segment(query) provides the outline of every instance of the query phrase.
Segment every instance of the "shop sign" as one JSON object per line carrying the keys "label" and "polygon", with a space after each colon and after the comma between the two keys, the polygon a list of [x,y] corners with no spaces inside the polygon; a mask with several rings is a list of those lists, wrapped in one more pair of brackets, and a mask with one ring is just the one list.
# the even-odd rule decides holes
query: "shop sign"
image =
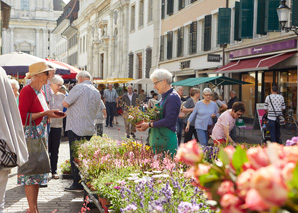
{"label": "shop sign", "polygon": [[184,61],[180,62],[180,69],[189,68],[190,66],[190,60],[186,61]]}
{"label": "shop sign", "polygon": [[256,109],[259,123],[260,127],[261,130],[262,128],[262,119],[264,115],[265,113],[266,115],[265,104],[266,103],[257,103],[256,105]]}
{"label": "shop sign", "polygon": [[234,51],[230,52],[230,58],[242,57],[243,56],[259,54],[264,53],[272,52],[289,49],[297,48],[297,40],[295,39],[291,40],[283,41],[280,42],[269,44],[261,46],[258,46],[250,48]]}
{"label": "shop sign", "polygon": [[221,56],[218,54],[208,54],[207,61],[210,62],[220,62]]}

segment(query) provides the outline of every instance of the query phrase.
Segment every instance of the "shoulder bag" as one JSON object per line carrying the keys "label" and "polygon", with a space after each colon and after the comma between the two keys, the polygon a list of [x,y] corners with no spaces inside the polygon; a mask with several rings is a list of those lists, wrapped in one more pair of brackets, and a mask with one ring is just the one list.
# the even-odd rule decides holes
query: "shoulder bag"
{"label": "shoulder bag", "polygon": [[270,95],[269,94],[269,99],[273,109],[276,116],[276,121],[279,125],[283,126],[281,125],[285,125],[285,119],[283,115],[277,115],[273,104],[272,103]]}
{"label": "shoulder bag", "polygon": [[31,137],[32,131],[35,136],[34,140],[32,137],[26,139],[29,156],[28,160],[25,164],[18,168],[18,174],[27,175],[34,175],[48,173],[51,171],[50,162],[48,152],[47,150],[45,138],[41,138],[36,129],[36,126],[34,120],[33,122],[34,126],[32,126],[32,114],[28,112],[26,120],[26,124],[27,126],[28,116],[30,117],[29,122],[29,134]]}
{"label": "shoulder bag", "polygon": [[17,157],[15,153],[11,151],[9,147],[6,142],[2,139],[0,139],[0,170],[4,170],[13,168],[13,167],[17,166]]}

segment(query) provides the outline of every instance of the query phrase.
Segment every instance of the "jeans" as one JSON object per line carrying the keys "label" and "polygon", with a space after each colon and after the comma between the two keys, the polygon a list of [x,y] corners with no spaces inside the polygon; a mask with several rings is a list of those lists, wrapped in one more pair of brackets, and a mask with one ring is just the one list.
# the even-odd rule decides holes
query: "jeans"
{"label": "jeans", "polygon": [[74,160],[72,146],[77,139],[78,141],[84,139],[90,140],[92,136],[80,136],[76,135],[73,131],[69,130],[68,133],[69,142],[70,150],[70,159],[72,171],[73,177],[73,184],[72,184],[75,188],[79,188],[82,189],[82,187],[80,183],[79,183],[81,179],[79,175],[79,171],[75,165],[73,164]]}
{"label": "jeans", "polygon": [[275,121],[269,119],[269,126],[270,132],[271,142],[275,142],[280,143],[280,125]]}
{"label": "jeans", "polygon": [[196,140],[198,141],[196,142],[199,142],[197,134],[197,132],[194,126],[190,125],[189,130],[188,132],[185,132],[184,141],[184,143],[186,143],[191,140],[192,140],[193,135],[194,135]]}
{"label": "jeans", "polygon": [[61,138],[61,134],[62,128],[51,128],[49,138],[49,151],[51,167],[52,174],[57,174],[57,166],[59,150]]}
{"label": "jeans", "polygon": [[177,125],[176,124],[177,128],[177,131],[178,145],[179,146],[181,142],[183,128],[184,124],[182,119],[178,118]]}
{"label": "jeans", "polygon": [[111,125],[109,126],[113,126],[112,122],[113,122],[114,115],[116,108],[116,102],[106,102],[106,107],[107,115],[106,122],[106,126]]}
{"label": "jeans", "polygon": [[197,129],[196,128],[198,139],[199,141],[202,146],[207,146],[208,144],[208,132],[207,130]]}

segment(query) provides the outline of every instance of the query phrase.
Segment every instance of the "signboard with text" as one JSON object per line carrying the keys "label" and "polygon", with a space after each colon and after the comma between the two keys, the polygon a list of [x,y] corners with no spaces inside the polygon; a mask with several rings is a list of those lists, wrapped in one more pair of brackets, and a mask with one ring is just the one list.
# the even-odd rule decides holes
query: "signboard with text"
{"label": "signboard with text", "polygon": [[256,104],[256,108],[259,124],[261,130],[262,124],[262,119],[264,114],[266,114],[265,107],[265,103],[258,103]]}
{"label": "signboard with text", "polygon": [[210,62],[220,62],[221,56],[218,54],[208,54],[208,56],[207,61]]}

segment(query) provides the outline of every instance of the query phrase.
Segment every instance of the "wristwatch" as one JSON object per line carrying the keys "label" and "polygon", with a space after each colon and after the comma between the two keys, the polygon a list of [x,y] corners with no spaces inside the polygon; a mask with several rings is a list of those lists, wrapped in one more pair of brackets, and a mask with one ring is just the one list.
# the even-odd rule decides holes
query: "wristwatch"
{"label": "wristwatch", "polygon": [[150,129],[152,126],[150,121],[149,124]]}

